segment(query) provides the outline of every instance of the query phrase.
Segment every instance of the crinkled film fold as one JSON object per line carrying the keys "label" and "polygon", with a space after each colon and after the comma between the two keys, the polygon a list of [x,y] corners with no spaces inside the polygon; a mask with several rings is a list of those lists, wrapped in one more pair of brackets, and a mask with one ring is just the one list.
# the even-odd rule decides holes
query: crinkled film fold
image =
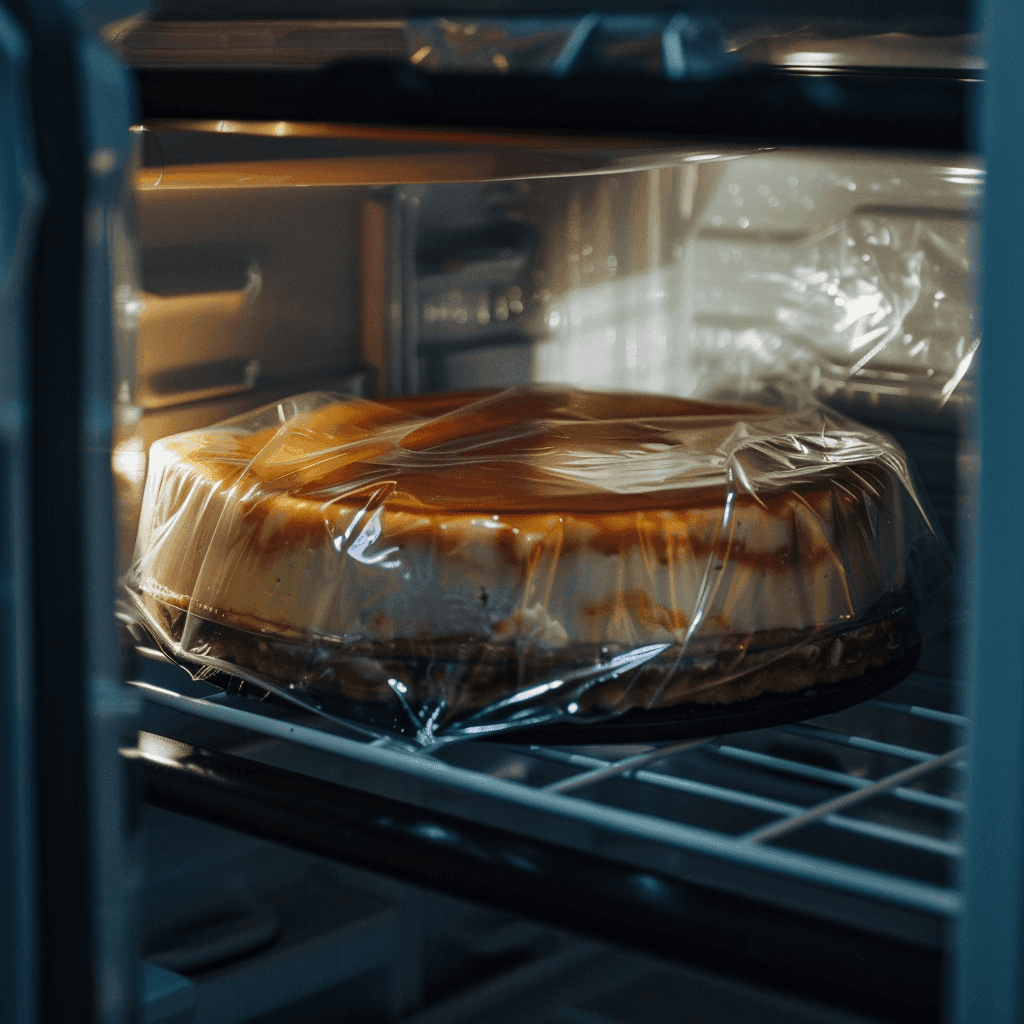
{"label": "crinkled film fold", "polygon": [[369,401],[317,393],[300,396],[210,429],[165,438],[152,447],[134,566],[125,581],[134,616],[179,660],[195,669],[219,669],[311,706],[404,733],[425,744],[564,720],[599,721],[638,709],[740,701],[760,694],[840,682],[897,659],[915,641],[920,615],[950,567],[914,490],[902,452],[889,438],[815,406],[785,410],[532,386],[501,391]]}

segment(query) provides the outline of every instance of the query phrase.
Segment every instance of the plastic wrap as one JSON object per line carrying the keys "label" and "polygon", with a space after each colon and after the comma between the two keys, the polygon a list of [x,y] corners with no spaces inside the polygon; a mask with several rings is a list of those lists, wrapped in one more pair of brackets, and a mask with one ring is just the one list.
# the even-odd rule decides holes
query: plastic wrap
{"label": "plastic wrap", "polygon": [[153,444],[134,564],[125,582],[132,614],[172,656],[199,672],[222,671],[329,714],[355,718],[428,744],[553,722],[606,720],[626,712],[691,703],[727,705],[762,694],[840,683],[900,659],[914,643],[931,594],[950,569],[914,491],[902,453],[890,439],[814,406],[793,410],[707,404],[671,398],[527,386],[499,392],[421,396],[378,403],[317,393],[303,395],[209,429],[173,436]]}
{"label": "plastic wrap", "polygon": [[730,265],[728,247],[713,244],[716,267],[712,272],[703,261],[696,270],[694,352],[703,356],[702,373],[725,378],[736,372],[731,350],[739,349],[747,359],[746,375],[753,381],[776,373],[799,379],[826,393],[853,383],[903,395],[925,396],[942,406],[969,370],[978,342],[971,300],[970,223],[964,219],[931,217],[912,211],[884,209],[855,213],[791,247],[771,243],[752,246]]}
{"label": "plastic wrap", "polygon": [[948,401],[970,398],[964,383],[980,340],[976,312],[976,215],[984,174],[975,159],[948,161],[817,151],[779,151],[716,155],[650,171],[588,179],[565,186],[573,192],[550,218],[543,261],[546,333],[539,333],[533,379],[699,396],[722,393],[756,395],[765,380],[788,379],[823,397],[840,392],[864,392],[937,410]]}

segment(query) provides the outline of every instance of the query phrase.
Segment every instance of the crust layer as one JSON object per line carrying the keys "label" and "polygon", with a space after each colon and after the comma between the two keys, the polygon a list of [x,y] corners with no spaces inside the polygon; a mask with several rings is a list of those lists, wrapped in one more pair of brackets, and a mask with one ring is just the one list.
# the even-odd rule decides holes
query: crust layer
{"label": "crust layer", "polygon": [[[415,677],[421,700],[444,701],[448,715],[462,715],[493,705],[530,687],[563,676],[581,717],[640,708],[651,710],[687,703],[728,705],[767,693],[782,693],[841,683],[902,661],[916,638],[912,618],[898,595],[870,621],[831,631],[779,629],[692,646],[664,645],[645,662],[632,664],[632,649],[617,645],[574,645],[556,650],[514,649],[469,636],[382,643],[338,644],[254,635],[251,631],[222,623],[204,622],[194,640],[200,640],[204,658],[241,670],[238,675],[327,700],[334,696],[359,701],[381,702],[396,700],[395,681]],[[165,635],[178,645],[183,639],[188,618],[186,608],[150,601],[146,605]]]}

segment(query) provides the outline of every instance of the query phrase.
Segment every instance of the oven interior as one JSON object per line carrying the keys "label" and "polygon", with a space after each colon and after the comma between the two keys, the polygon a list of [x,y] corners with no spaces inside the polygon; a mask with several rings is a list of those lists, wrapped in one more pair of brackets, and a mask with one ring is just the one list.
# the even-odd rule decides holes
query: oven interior
{"label": "oven interior", "polygon": [[793,391],[894,436],[908,453],[923,504],[959,568],[935,609],[917,670],[883,696],[809,722],[685,742],[577,747],[480,739],[426,750],[188,673],[120,626],[122,759],[134,794],[141,1016],[146,1022],[407,1021],[652,1022],[662,1020],[857,1022],[947,1018],[950,950],[962,911],[968,719],[960,672],[975,512],[979,217],[986,172],[965,127],[984,64],[961,9],[833,21],[651,13],[497,17],[385,9],[372,21],[309,5],[286,20],[279,11],[174,2],[102,27],[106,44],[137,91],[127,137],[116,140],[131,166],[101,228],[113,344],[112,470],[117,574],[130,566],[151,442],[315,389],[368,398],[543,383],[746,400]]}
{"label": "oven interior", "polygon": [[[977,158],[796,148],[708,147],[577,139],[278,123],[160,121],[139,126],[135,205],[136,420],[114,454],[125,520],[119,557],[127,564],[148,443],[308,389],[368,396],[548,383],[685,395],[757,396],[769,387],[798,386],[853,417],[892,432],[908,450],[935,520],[955,548],[970,456],[962,438],[973,395],[974,285],[972,257],[983,172]],[[637,877],[697,878],[737,897],[758,892],[778,907],[942,954],[954,908],[963,801],[963,719],[955,685],[954,598],[949,598],[914,676],[880,699],[809,723],[687,744],[576,749],[477,741],[416,754],[291,710],[190,680],[151,649],[136,652],[129,674],[144,700],[140,750],[215,751],[327,781],[584,852],[614,857]],[[202,832],[165,812],[152,812],[161,847],[182,827],[195,860],[171,857],[148,878],[143,902],[148,962],[179,967],[197,989],[198,1020],[248,1020],[238,986],[290,1003],[296,992],[275,985],[270,964],[289,962],[288,901],[319,885],[338,885],[337,943],[377,942],[352,958],[343,987],[357,1014],[424,1012],[431,1019],[477,1019],[455,1016],[468,991],[500,991],[502,1001],[579,976],[613,954],[501,910],[484,911],[359,872],[262,849],[228,831]],[[623,953],[613,971],[624,993],[651,970],[668,993],[683,978]],[[188,950],[217,930],[240,933],[238,952],[189,966]],[[629,1015],[593,1017],[570,985],[551,1019],[633,1019]],[[202,859],[222,842],[236,848],[217,865]],[[821,990],[808,1019],[832,1019]],[[845,1008],[874,1016],[870,999]],[[723,1005],[745,1006],[742,986]]]}

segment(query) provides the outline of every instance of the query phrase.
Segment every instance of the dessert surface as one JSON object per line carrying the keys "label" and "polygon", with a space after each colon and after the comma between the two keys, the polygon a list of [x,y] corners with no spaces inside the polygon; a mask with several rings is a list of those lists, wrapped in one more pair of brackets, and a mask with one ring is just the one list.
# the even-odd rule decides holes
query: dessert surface
{"label": "dessert surface", "polygon": [[[130,591],[178,649],[281,686],[343,690],[363,700],[394,696],[395,683],[456,708],[484,707],[552,675],[562,685],[573,671],[649,649],[629,684],[586,686],[590,703],[651,707],[672,700],[741,700],[757,692],[810,685],[816,675],[840,680],[893,658],[901,633],[863,618],[904,591],[907,546],[922,521],[899,449],[883,436],[814,408],[795,412],[640,395],[526,386],[498,392],[422,396],[373,402],[310,393],[217,427],[165,439],[153,446]],[[425,664],[451,665],[443,680]]]}

